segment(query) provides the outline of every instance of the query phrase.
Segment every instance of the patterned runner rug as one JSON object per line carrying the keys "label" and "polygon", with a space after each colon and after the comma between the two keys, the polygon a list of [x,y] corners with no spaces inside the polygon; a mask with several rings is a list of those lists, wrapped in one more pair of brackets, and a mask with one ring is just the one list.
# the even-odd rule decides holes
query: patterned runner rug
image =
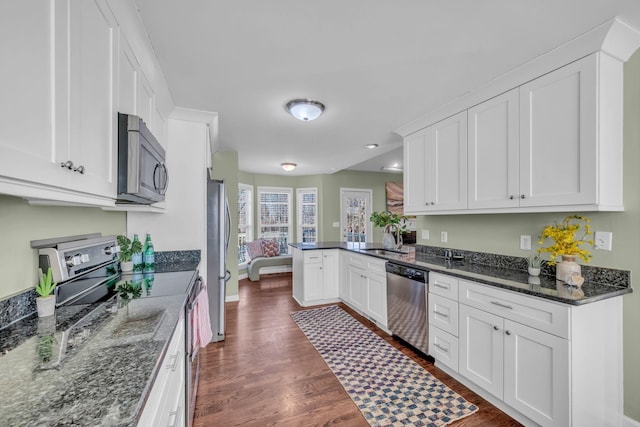
{"label": "patterned runner rug", "polygon": [[444,426],[454,421],[475,413],[478,408],[447,387],[422,367],[367,328],[350,315],[337,306],[331,306],[291,313],[292,317],[322,357],[359,408],[371,426],[425,426],[429,427]]}

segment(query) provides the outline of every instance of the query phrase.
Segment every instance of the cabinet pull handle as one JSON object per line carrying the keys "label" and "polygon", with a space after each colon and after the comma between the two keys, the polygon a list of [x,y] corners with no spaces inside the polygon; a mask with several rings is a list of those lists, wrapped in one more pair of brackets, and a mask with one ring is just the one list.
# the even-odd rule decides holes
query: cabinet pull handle
{"label": "cabinet pull handle", "polygon": [[449,317],[449,315],[444,313],[442,313],[438,311],[434,311],[434,314],[447,318]]}
{"label": "cabinet pull handle", "polygon": [[66,168],[70,170],[73,170],[74,165],[72,161],[70,160],[69,160],[65,162],[61,162],[60,165],[62,168]]}
{"label": "cabinet pull handle", "polygon": [[449,286],[445,286],[438,283],[439,282],[434,282],[434,286],[439,288],[449,290]]}
{"label": "cabinet pull handle", "polygon": [[512,333],[508,330],[505,331],[506,335],[510,336],[511,334]]}
{"label": "cabinet pull handle", "polygon": [[175,411],[171,411],[169,414],[170,419],[172,419],[172,423],[171,421],[168,425],[168,427],[176,427],[176,423],[178,418],[178,416],[177,416],[180,411],[181,407],[179,406],[178,406]]}
{"label": "cabinet pull handle", "polygon": [[442,351],[446,353],[450,352],[449,351],[448,349],[443,347],[436,343],[436,344],[433,345]]}
{"label": "cabinet pull handle", "polygon": [[513,307],[509,305],[500,303],[500,302],[495,301],[491,301],[491,304],[504,308],[509,309],[513,309]]}
{"label": "cabinet pull handle", "polygon": [[496,332],[497,331],[500,329],[498,326],[494,325],[493,328]]}
{"label": "cabinet pull handle", "polygon": [[166,366],[166,368],[171,370],[173,372],[175,371],[178,363],[178,354],[173,355],[169,356],[169,359],[173,359],[173,363]]}

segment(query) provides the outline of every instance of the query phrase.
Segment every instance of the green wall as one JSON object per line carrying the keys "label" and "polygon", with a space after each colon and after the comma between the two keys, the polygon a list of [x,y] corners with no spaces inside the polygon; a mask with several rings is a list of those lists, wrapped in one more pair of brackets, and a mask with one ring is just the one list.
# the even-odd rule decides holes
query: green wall
{"label": "green wall", "polygon": [[[640,158],[640,52],[637,52],[625,66],[624,137],[624,212],[607,213],[603,212],[584,212],[590,219],[594,231],[613,231],[613,251],[592,251],[593,257],[590,265],[630,270],[633,278],[640,274],[639,248],[640,236],[640,169],[638,165]],[[439,246],[518,256],[528,256],[532,252],[519,250],[519,235],[532,235],[532,249],[538,249],[537,240],[544,226],[563,219],[566,213],[527,214],[424,216],[418,217],[417,226],[418,243]],[[640,372],[636,365],[640,360],[640,293],[636,287],[634,293],[624,296],[624,380],[625,414],[636,420],[640,420]],[[448,231],[448,243],[440,243],[440,231]],[[424,228],[430,231],[430,240],[421,240],[421,232]]]}
{"label": "green wall", "polygon": [[0,285],[0,299],[16,294],[35,286],[37,282],[37,250],[30,248],[30,241],[35,240],[81,234],[100,232],[104,235],[124,234],[126,227],[126,217],[124,212],[109,212],[96,208],[39,206],[30,206],[25,200],[9,196],[0,195],[0,236],[2,236],[0,247],[2,254],[0,258],[0,270],[3,276]]}

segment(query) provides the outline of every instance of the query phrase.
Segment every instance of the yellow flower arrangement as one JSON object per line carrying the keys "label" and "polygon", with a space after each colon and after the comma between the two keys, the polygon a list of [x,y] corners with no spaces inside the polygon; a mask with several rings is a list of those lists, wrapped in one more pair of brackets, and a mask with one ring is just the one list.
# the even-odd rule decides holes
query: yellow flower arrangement
{"label": "yellow flower arrangement", "polygon": [[[557,257],[563,255],[572,255],[580,257],[586,264],[593,258],[587,249],[581,249],[580,245],[586,244],[593,245],[593,239],[588,239],[592,234],[589,219],[583,216],[577,215],[570,215],[565,218],[561,224],[555,223],[555,225],[546,226],[543,230],[538,243],[541,245],[548,239],[552,239],[554,243],[548,247],[538,249],[538,253],[546,252],[550,254],[550,259],[547,264],[555,265]],[[575,238],[582,225],[584,228],[584,233],[581,238]]]}

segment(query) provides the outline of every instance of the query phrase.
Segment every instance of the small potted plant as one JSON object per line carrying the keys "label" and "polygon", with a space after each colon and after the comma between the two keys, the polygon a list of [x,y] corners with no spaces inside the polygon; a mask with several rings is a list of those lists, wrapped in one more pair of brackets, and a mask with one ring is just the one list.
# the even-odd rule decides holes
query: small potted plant
{"label": "small potted plant", "polygon": [[536,254],[532,255],[528,258],[528,271],[529,275],[535,277],[539,276],[541,270],[542,258],[537,252]]}
{"label": "small potted plant", "polygon": [[39,296],[36,299],[38,317],[43,317],[52,316],[55,311],[55,296],[53,294],[56,284],[53,280],[51,267],[49,267],[46,274],[42,273],[42,269],[39,269],[39,283],[35,289]]}
{"label": "small potted plant", "polygon": [[[581,266],[575,262],[577,256],[587,264],[592,257],[588,249],[580,247],[583,245],[588,246],[593,244],[592,233],[589,218],[579,215],[567,215],[562,223],[557,223],[545,227],[542,232],[539,241],[540,246],[548,239],[554,242],[549,246],[538,249],[538,253],[545,252],[551,254],[548,263],[550,266],[556,265],[556,279],[565,282],[575,273],[581,276]],[[563,261],[557,262],[559,255]],[[581,236],[576,235],[583,229]]]}
{"label": "small potted plant", "polygon": [[137,241],[132,241],[124,235],[118,235],[117,238],[117,242],[120,249],[118,254],[122,272],[129,272],[133,270],[133,265],[132,256],[133,254],[142,252],[142,246],[141,242]]}
{"label": "small potted plant", "polygon": [[[402,244],[402,240],[401,233],[406,230],[406,224],[404,221],[407,217],[386,211],[384,212],[373,212],[369,218],[374,226],[383,228],[384,235],[382,243],[385,249],[395,249]],[[397,241],[393,233],[397,234]]]}

